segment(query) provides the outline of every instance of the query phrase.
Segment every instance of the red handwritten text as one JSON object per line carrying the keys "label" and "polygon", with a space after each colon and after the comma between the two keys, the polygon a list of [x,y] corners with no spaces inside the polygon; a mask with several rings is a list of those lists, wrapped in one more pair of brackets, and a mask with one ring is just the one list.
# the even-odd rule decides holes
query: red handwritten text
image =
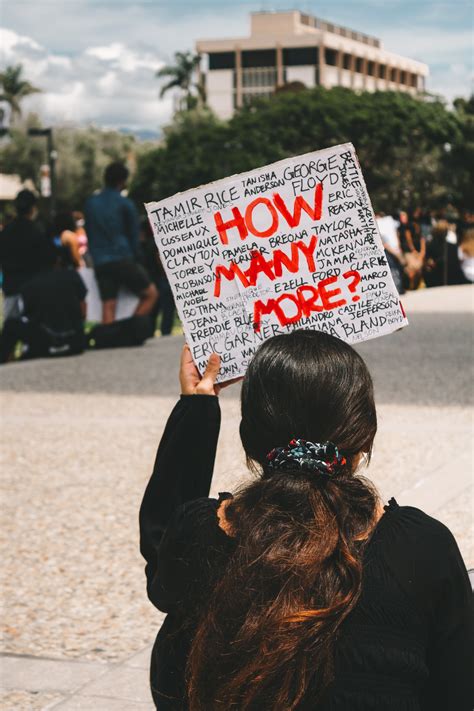
{"label": "red handwritten text", "polygon": [[220,296],[221,290],[221,282],[223,277],[230,281],[237,277],[244,288],[256,285],[259,275],[264,274],[272,281],[282,276],[284,267],[289,273],[298,273],[300,266],[300,258],[302,254],[305,258],[308,270],[312,273],[316,271],[316,265],[314,257],[318,239],[316,235],[312,235],[308,244],[301,240],[291,244],[291,252],[289,256],[279,249],[273,250],[272,259],[267,259],[257,250],[252,250],[249,267],[244,272],[235,262],[231,261],[228,267],[218,264],[215,269],[215,275],[214,296]]}
{"label": "red handwritten text", "polygon": [[[231,229],[237,228],[240,239],[245,240],[249,232],[256,237],[265,238],[274,234],[278,229],[281,215],[290,228],[297,227],[301,220],[302,211],[306,212],[312,220],[317,221],[321,219],[323,192],[323,183],[317,183],[314,193],[314,206],[309,205],[301,195],[295,196],[292,213],[288,208],[283,199],[278,193],[274,193],[272,200],[265,197],[258,197],[248,204],[243,216],[239,207],[232,207],[232,218],[224,222],[221,211],[217,211],[214,215],[215,224],[222,244],[228,245],[229,241],[227,232]],[[264,206],[268,216],[268,224],[262,229],[256,228],[254,220],[254,210],[259,206]]]}
{"label": "red handwritten text", "polygon": [[[348,303],[343,295],[336,276],[332,276],[318,282],[316,285],[303,285],[297,288],[295,292],[287,292],[276,298],[271,298],[266,301],[257,300],[254,305],[254,315],[253,319],[255,331],[260,331],[262,315],[274,314],[282,326],[295,323],[304,317],[308,317],[312,313],[332,310],[340,307]],[[343,279],[348,274],[352,277],[361,277],[355,270],[343,275]]]}

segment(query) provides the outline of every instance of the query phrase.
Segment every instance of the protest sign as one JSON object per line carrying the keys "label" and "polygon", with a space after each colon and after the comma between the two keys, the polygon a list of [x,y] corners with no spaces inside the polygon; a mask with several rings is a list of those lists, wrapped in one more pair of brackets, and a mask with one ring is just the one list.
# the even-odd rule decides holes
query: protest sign
{"label": "protest sign", "polygon": [[269,337],[299,328],[320,330],[352,343],[387,334],[407,324],[387,263],[361,170],[352,143],[283,160],[268,166],[199,187],[158,202],[147,203],[146,207],[162,262],[171,285],[187,341],[198,369],[202,374],[211,351],[221,356],[220,382],[244,374],[251,357],[260,344]]}

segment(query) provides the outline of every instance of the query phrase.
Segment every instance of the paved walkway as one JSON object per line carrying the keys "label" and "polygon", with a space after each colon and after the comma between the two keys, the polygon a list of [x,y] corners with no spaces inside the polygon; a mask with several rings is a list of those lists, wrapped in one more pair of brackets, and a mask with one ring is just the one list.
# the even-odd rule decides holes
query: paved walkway
{"label": "paved walkway", "polygon": [[[177,393],[177,364],[182,338],[172,337],[151,342],[145,348],[87,354],[78,358],[11,365],[1,369],[2,417],[3,530],[6,534],[2,551],[3,649],[0,707],[8,711],[44,710],[129,711],[152,709],[147,679],[150,648],[162,618],[146,600],[142,560],[138,553],[137,512],[162,429]],[[411,326],[396,334],[363,344],[359,348],[374,376],[380,423],[370,474],[384,497],[395,495],[400,502],[420,506],[446,523],[455,534],[468,565],[474,566],[472,523],[472,288],[455,287],[411,293],[404,300]],[[232,489],[245,475],[244,457],[237,436],[239,415],[238,388],[222,395],[223,423],[212,492]]]}

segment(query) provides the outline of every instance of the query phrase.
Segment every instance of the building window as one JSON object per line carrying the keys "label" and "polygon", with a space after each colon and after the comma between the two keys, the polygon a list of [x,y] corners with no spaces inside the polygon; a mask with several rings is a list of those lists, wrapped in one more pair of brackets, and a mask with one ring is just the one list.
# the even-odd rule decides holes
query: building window
{"label": "building window", "polygon": [[374,76],[375,72],[375,65],[373,61],[369,61],[367,67],[367,71],[368,75],[373,76]]}
{"label": "building window", "polygon": [[405,85],[407,83],[406,80],[406,72],[404,71],[402,71],[400,77],[400,83]]}
{"label": "building window", "polygon": [[286,66],[301,66],[316,65],[318,62],[318,47],[303,47],[299,48],[283,48],[283,64]]}
{"label": "building window", "polygon": [[358,73],[362,73],[363,71],[363,59],[359,57],[356,58],[356,62],[355,71]]}
{"label": "building window", "polygon": [[379,67],[378,75],[380,79],[385,79],[386,77],[386,65],[382,65],[382,63]]}
{"label": "building window", "polygon": [[276,50],[271,49],[269,50],[246,50],[242,51],[242,67],[247,68],[276,67]]}
{"label": "building window", "polygon": [[330,66],[336,66],[337,64],[337,51],[332,49],[325,49],[325,63]]}
{"label": "building window", "polygon": [[395,68],[391,68],[390,73],[390,81],[392,82],[396,82],[397,80],[397,71]]}
{"label": "building window", "polygon": [[343,56],[343,68],[346,70],[350,70],[351,68],[351,55],[345,53]]}
{"label": "building window", "polygon": [[273,68],[261,67],[257,68],[248,68],[242,70],[242,87],[245,89],[260,89],[264,88],[271,89],[275,88],[277,81],[277,70]]}
{"label": "building window", "polygon": [[417,88],[418,84],[418,79],[417,75],[413,73],[411,76],[411,81],[412,87]]}
{"label": "building window", "polygon": [[235,52],[219,52],[217,53],[209,53],[209,70],[228,69],[235,69]]}
{"label": "building window", "polygon": [[242,100],[243,106],[248,106],[252,104],[254,100],[259,99],[265,98],[269,98],[273,95],[274,91],[262,91],[258,91],[246,92],[242,94]]}

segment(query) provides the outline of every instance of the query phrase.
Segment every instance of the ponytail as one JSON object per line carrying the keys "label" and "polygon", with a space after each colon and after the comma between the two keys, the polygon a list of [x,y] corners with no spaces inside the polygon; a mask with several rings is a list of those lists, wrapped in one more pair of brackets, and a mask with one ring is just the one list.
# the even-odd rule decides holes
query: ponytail
{"label": "ponytail", "polygon": [[[339,629],[359,599],[362,581],[362,563],[365,546],[376,521],[378,495],[370,482],[355,473],[362,452],[370,454],[376,430],[376,419],[371,378],[363,361],[351,347],[330,336],[316,332],[298,331],[266,341],[255,354],[243,383],[241,437],[251,468],[259,471],[259,479],[244,487],[226,508],[226,518],[237,544],[202,613],[191,647],[186,671],[189,711],[237,710],[242,711],[291,711],[297,708],[310,688],[312,702],[320,701],[334,676],[334,655]],[[291,440],[311,446],[303,452],[303,459],[295,464],[294,452],[280,448]],[[321,463],[322,452],[332,452],[335,469]],[[327,445],[310,445],[316,441]]]}
{"label": "ponytail", "polygon": [[361,477],[342,475],[322,483],[301,475],[290,477],[282,472],[257,481],[239,493],[226,509],[226,517],[238,541],[238,546],[216,587],[194,639],[188,663],[189,703],[191,711],[210,711],[216,709],[291,711],[297,707],[311,683],[312,698],[320,698],[333,677],[334,646],[339,628],[358,600],[361,588],[363,552],[368,533],[374,526],[377,496],[371,485]]}

